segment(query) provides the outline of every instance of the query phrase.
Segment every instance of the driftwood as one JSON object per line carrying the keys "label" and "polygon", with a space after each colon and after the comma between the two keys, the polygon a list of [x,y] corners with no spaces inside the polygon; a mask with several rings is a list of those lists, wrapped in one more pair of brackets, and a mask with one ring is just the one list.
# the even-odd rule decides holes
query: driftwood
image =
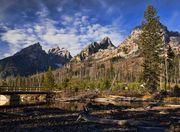
{"label": "driftwood", "polygon": [[54,99],[61,102],[65,102],[78,101],[85,100],[89,100],[96,97],[96,95],[92,94],[88,94],[90,95],[78,96],[71,97],[67,97],[61,98],[63,97],[59,98]]}
{"label": "driftwood", "polygon": [[168,104],[164,106],[171,107],[180,108],[180,105],[176,104],[178,105]]}
{"label": "driftwood", "polygon": [[118,104],[122,101],[129,102],[144,102],[146,101],[140,98],[132,97],[117,96],[110,96],[108,97],[102,98],[98,98],[92,99],[93,102],[102,103],[113,104],[117,105]]}
{"label": "driftwood", "polygon": [[[140,121],[133,119],[126,119],[122,120],[108,119],[100,118],[90,115],[90,110],[89,112],[88,108],[84,107],[84,111],[81,113],[79,115],[76,121],[80,121],[81,120],[92,123],[108,124],[123,126],[136,126],[134,127],[141,126],[159,126],[156,122],[144,121]],[[170,125],[168,124],[163,124],[166,125]]]}
{"label": "driftwood", "polygon": [[158,125],[159,124],[155,122],[145,121],[138,121],[133,119],[121,120],[110,119],[106,119],[95,117],[85,113],[81,113],[77,119],[76,121],[84,120],[84,121],[92,123],[105,124],[111,125],[126,126],[136,127],[139,130],[143,131],[150,130],[154,131],[161,130],[161,131],[166,129],[170,124],[169,123]]}
{"label": "driftwood", "polygon": [[119,105],[119,102],[116,101],[109,98],[94,98],[96,99],[92,99],[91,101],[96,103],[107,104]]}
{"label": "driftwood", "polygon": [[133,126],[142,125],[142,123],[138,121],[132,120],[120,120],[106,119],[99,118],[87,115],[81,115],[83,114],[79,115],[78,119],[76,120],[78,121],[82,119],[87,122],[95,123],[106,124],[118,125],[123,126],[128,125]]}
{"label": "driftwood", "polygon": [[70,97],[68,98],[62,98],[56,99],[57,101],[64,102],[77,101],[81,100],[83,98],[79,97]]}
{"label": "driftwood", "polygon": [[[95,117],[83,112],[84,113],[81,113],[78,117],[76,121],[84,120],[84,121],[93,123],[108,124],[123,126],[136,126],[143,125],[147,124],[147,122],[143,121],[139,121],[132,119],[123,120],[107,119]],[[150,123],[151,125],[155,124],[153,123],[148,122],[148,125]]]}

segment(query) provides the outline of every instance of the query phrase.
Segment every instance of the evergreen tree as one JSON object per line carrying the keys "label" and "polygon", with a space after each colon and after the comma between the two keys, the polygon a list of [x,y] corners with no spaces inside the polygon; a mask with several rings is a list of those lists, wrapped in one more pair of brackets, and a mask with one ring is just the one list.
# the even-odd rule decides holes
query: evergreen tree
{"label": "evergreen tree", "polygon": [[2,81],[2,86],[8,86],[7,81],[5,80]]}
{"label": "evergreen tree", "polygon": [[167,74],[168,78],[167,81],[169,86],[167,87],[170,87],[170,83],[172,79],[175,74],[175,54],[169,45],[168,44],[167,53],[167,70],[166,68],[167,72],[168,76]]}
{"label": "evergreen tree", "polygon": [[145,11],[144,15],[144,19],[142,23],[142,33],[140,37],[140,48],[143,58],[143,73],[142,77],[144,82],[145,82],[147,88],[152,92],[156,90],[159,84],[159,80],[160,72],[161,68],[160,67],[161,60],[160,56],[162,47],[163,45],[163,41],[161,25],[159,21],[159,17],[157,15],[155,8],[151,5],[149,5]]}
{"label": "evergreen tree", "polygon": [[50,89],[54,88],[55,84],[54,75],[53,75],[51,67],[49,67],[49,68],[45,75],[44,80],[43,86]]}
{"label": "evergreen tree", "polygon": [[22,79],[22,86],[25,87],[26,87],[26,81],[24,76]]}
{"label": "evergreen tree", "polygon": [[174,81],[176,85],[179,83],[180,83],[180,54],[175,56],[175,62],[174,60],[175,64],[175,70]]}
{"label": "evergreen tree", "polygon": [[44,75],[41,76],[40,87],[42,87],[44,83]]}
{"label": "evergreen tree", "polygon": [[69,78],[65,78],[62,82],[62,86],[63,88],[67,88],[68,84],[70,80]]}

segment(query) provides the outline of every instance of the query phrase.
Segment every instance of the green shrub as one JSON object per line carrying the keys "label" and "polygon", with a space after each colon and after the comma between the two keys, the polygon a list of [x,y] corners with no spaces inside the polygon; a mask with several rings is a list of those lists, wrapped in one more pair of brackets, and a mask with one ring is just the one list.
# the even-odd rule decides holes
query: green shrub
{"label": "green shrub", "polygon": [[135,91],[140,89],[140,83],[136,82],[132,82],[134,83],[129,83],[128,85],[128,89],[131,90],[135,90]]}
{"label": "green shrub", "polygon": [[[59,83],[58,87],[62,89],[74,89],[76,91],[88,89],[98,89],[102,91],[103,90],[109,89],[111,86],[112,81],[109,79],[90,80],[89,78],[79,79],[81,78],[70,78],[72,79],[67,78],[65,79]],[[141,87],[139,82],[125,83],[116,81],[113,85],[112,87],[112,91],[116,92],[116,91],[124,93],[136,94],[137,93],[143,93],[145,90]]]}
{"label": "green shrub", "polygon": [[117,81],[114,85],[112,90],[115,91],[120,91],[118,90],[122,91],[125,90],[126,84],[124,83],[118,82]]}
{"label": "green shrub", "polygon": [[62,88],[66,88],[67,87],[70,80],[69,78],[65,78],[62,82],[61,86],[62,84]]}

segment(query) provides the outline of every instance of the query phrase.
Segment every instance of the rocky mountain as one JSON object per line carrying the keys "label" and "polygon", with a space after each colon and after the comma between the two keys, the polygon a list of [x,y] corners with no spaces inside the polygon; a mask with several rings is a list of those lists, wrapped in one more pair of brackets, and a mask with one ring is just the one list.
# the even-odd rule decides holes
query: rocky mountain
{"label": "rocky mountain", "polygon": [[85,60],[92,55],[100,51],[107,49],[114,49],[115,47],[112,43],[110,39],[111,38],[105,37],[100,43],[96,42],[91,43],[91,44],[84,48],[79,54],[74,57],[71,61],[79,62]]}
{"label": "rocky mountain", "polygon": [[[115,49],[109,53],[107,53],[107,59],[118,58],[122,58],[126,59],[128,58],[139,57],[140,55],[139,46],[138,48],[141,32],[142,34],[142,30],[141,27],[137,27],[135,28],[134,28],[129,36]],[[166,27],[162,25],[162,31],[164,38],[166,44],[171,46],[172,49],[176,54],[180,54],[180,33],[171,31],[168,31],[167,27]]]}
{"label": "rocky mountain", "polygon": [[[35,44],[24,49],[12,56],[4,59],[0,60],[0,77],[14,76],[21,75],[23,76],[30,75],[37,72],[46,71],[50,65],[53,69],[60,68],[54,73],[58,73],[59,78],[64,77],[70,75],[90,77],[94,75],[94,79],[100,75],[108,75],[111,67],[114,67],[114,70],[119,73],[120,78],[122,73],[126,75],[123,75],[129,77],[129,71],[133,72],[134,75],[138,75],[141,70],[141,65],[142,59],[140,55],[139,46],[138,48],[140,36],[142,32],[142,28],[140,26],[133,29],[130,35],[117,47],[114,46],[111,41],[110,38],[106,37],[99,42],[93,42],[83,49],[80,53],[73,57],[70,54],[67,50],[63,48],[58,48],[60,47],[50,49],[47,53],[43,50],[39,43]],[[165,42],[166,44],[171,46],[171,47],[175,53],[180,55],[180,33],[176,32],[168,31],[167,27],[162,25],[162,32],[164,36]],[[62,68],[61,68],[63,65],[66,65]],[[128,65],[129,68],[127,68],[127,63]],[[105,72],[102,74],[101,72]]]}
{"label": "rocky mountain", "polygon": [[[104,61],[108,60],[129,59],[127,58],[139,57],[140,55],[139,46],[138,48],[140,36],[142,32],[142,28],[140,26],[135,28],[134,28],[131,33],[118,47],[114,47],[109,38],[105,38],[99,43],[101,44],[95,43],[91,44],[88,46],[83,50],[81,52],[78,56],[74,57],[77,59],[75,60],[81,61],[88,57],[92,60]],[[171,31],[168,31],[167,27],[166,27],[162,25],[162,31],[165,41],[166,44],[170,45],[172,49],[176,54],[180,54],[180,33]],[[103,48],[97,48],[99,44],[100,45],[104,45],[103,44],[107,45]],[[108,48],[109,47],[111,48]],[[104,50],[101,50],[102,49]]]}
{"label": "rocky mountain", "polygon": [[67,49],[63,48],[56,47],[58,48],[53,48],[48,51],[48,55],[49,55],[50,62],[52,62],[56,65],[53,67],[57,68],[55,67],[61,67],[65,64],[70,61],[72,57],[70,53]]}
{"label": "rocky mountain", "polygon": [[56,55],[65,59],[70,60],[72,57],[70,53],[67,49],[63,48],[60,48],[59,47],[55,48],[49,49],[48,54],[55,55]]}
{"label": "rocky mountain", "polygon": [[[141,38],[139,38],[142,32],[142,28],[139,26],[135,28],[131,33],[117,48],[119,52],[123,52],[125,54],[129,57],[138,56],[140,54],[139,51],[138,44],[139,46],[139,39]],[[162,29],[162,33],[164,37],[165,43],[171,46],[171,47],[176,54],[180,54],[180,33],[171,31],[168,31],[167,27],[163,25],[161,25]]]}
{"label": "rocky mountain", "polygon": [[[71,61],[65,65],[65,67],[61,69],[56,71],[55,73],[59,78],[57,79],[63,79],[64,76],[68,77],[74,77],[72,76],[83,78],[90,78],[95,79],[107,77],[112,77],[111,73],[116,73],[117,77],[118,80],[127,81],[125,80],[138,81],[140,76],[140,75],[142,71],[142,59],[139,48],[140,36],[142,32],[142,28],[140,26],[135,28],[134,28],[129,36],[117,47],[114,46],[111,41],[108,37],[104,38],[100,43],[96,42],[93,43],[89,45],[81,51],[78,55],[71,59]],[[171,31],[168,31],[167,27],[166,27],[162,25],[162,33],[164,37],[165,43],[166,45],[170,45],[172,49],[175,53],[178,56],[176,57],[180,56],[180,33]]]}
{"label": "rocky mountain", "polygon": [[117,47],[114,46],[111,41],[110,38],[106,37],[99,43],[97,42],[93,42],[93,43],[89,45],[80,52],[81,53],[75,56],[75,57],[71,59],[71,62],[80,62],[88,60],[96,61],[101,62],[105,61],[110,60],[126,59],[132,57],[138,57],[139,55],[138,45],[139,37],[141,33],[141,29],[139,28],[135,28],[128,37]]}
{"label": "rocky mountain", "polygon": [[0,77],[3,78],[10,76],[19,76],[17,75],[24,76],[31,75],[38,72],[46,71],[50,66],[54,69],[61,67],[65,64],[70,61],[71,57],[70,53],[67,50],[58,48],[50,49],[48,53],[47,53],[43,50],[41,45],[38,43],[37,43],[23,49],[12,56],[0,60]]}
{"label": "rocky mountain", "polygon": [[168,33],[168,37],[169,35],[168,39],[168,43],[172,48],[172,49],[176,54],[180,54],[180,33],[176,32],[171,32],[173,31],[169,32]]}

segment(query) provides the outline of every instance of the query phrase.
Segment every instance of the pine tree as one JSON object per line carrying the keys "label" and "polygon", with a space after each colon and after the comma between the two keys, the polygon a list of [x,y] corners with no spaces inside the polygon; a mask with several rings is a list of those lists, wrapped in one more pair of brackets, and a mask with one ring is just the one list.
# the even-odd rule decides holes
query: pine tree
{"label": "pine tree", "polygon": [[44,83],[44,75],[41,76],[40,87],[42,87]]}
{"label": "pine tree", "polygon": [[45,75],[44,80],[43,86],[50,89],[54,88],[55,84],[54,75],[53,75],[51,67],[49,67],[49,68]]}
{"label": "pine tree", "polygon": [[169,45],[168,44],[167,53],[167,70],[166,68],[167,72],[168,76],[167,74],[168,78],[167,81],[168,83],[168,87],[170,87],[170,83],[172,79],[175,74],[175,54]]}
{"label": "pine tree", "polygon": [[143,73],[142,77],[145,84],[146,84],[146,88],[148,88],[148,90],[152,92],[156,90],[158,88],[159,82],[160,70],[161,70],[160,66],[161,60],[160,56],[162,47],[163,45],[163,41],[161,25],[159,21],[159,17],[157,15],[155,8],[151,5],[149,5],[145,11],[144,15],[144,19],[142,23],[142,33],[140,37],[140,48],[143,58]]}
{"label": "pine tree", "polygon": [[178,55],[176,55],[174,59],[175,66],[173,67],[175,68],[174,81],[176,85],[180,82],[180,54]]}

